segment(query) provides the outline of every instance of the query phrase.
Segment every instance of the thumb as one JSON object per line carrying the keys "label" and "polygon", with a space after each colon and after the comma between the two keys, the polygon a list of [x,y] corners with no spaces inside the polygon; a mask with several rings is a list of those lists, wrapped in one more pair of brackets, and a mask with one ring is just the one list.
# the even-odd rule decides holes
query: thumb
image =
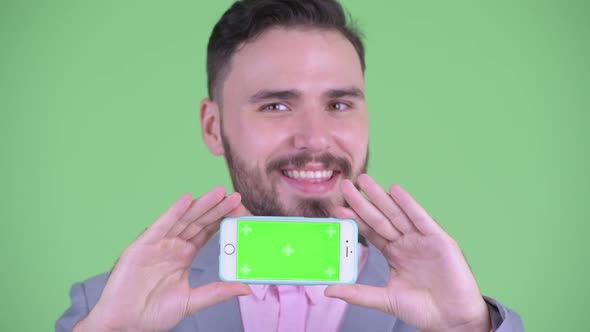
{"label": "thumb", "polygon": [[191,290],[188,305],[188,312],[187,316],[205,308],[225,301],[236,296],[245,295],[249,295],[251,292],[250,286],[244,284],[235,282],[231,283],[218,281],[219,282],[213,282],[208,284]]}
{"label": "thumb", "polygon": [[391,306],[392,301],[389,300],[386,293],[383,288],[379,287],[365,285],[361,284],[347,285],[338,284],[329,286],[325,289],[324,295],[328,297],[337,298],[351,304],[375,309],[390,313],[393,313]]}

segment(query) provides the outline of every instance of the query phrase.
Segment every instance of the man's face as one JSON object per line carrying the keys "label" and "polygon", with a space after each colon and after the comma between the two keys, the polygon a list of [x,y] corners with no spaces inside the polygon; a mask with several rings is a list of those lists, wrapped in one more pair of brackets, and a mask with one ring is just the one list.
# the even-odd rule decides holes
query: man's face
{"label": "man's face", "polygon": [[296,29],[276,28],[267,31],[237,50],[232,59],[230,68],[221,90],[221,136],[226,159],[235,190],[241,194],[244,206],[255,215],[280,215],[318,217],[327,217],[332,206],[345,204],[339,188],[341,181],[346,178],[353,180],[366,169],[368,150],[368,119],[364,94],[364,81],[359,58],[352,44],[337,31],[313,29]]}

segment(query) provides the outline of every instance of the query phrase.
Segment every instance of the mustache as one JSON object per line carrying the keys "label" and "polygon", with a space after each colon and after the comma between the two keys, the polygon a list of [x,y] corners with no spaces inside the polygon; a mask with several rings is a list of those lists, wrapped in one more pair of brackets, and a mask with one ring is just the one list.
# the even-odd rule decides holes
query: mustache
{"label": "mustache", "polygon": [[348,159],[341,157],[337,157],[327,152],[319,155],[315,156],[307,152],[302,152],[295,155],[277,158],[269,162],[267,166],[267,172],[269,172],[282,169],[288,166],[301,167],[311,162],[320,163],[326,168],[332,168],[340,171],[345,178],[350,178],[352,171],[352,165]]}

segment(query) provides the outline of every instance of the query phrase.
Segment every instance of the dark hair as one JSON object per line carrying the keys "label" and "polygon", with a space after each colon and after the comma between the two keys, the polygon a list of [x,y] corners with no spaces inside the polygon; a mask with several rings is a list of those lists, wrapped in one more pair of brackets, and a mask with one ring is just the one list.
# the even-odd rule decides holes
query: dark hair
{"label": "dark hair", "polygon": [[313,27],[323,29],[332,29],[338,31],[352,43],[359,57],[363,73],[365,69],[364,48],[359,31],[355,27],[348,24],[346,15],[341,5],[335,0],[244,0],[235,2],[223,15],[214,27],[209,40],[207,51],[207,69],[209,98],[213,99],[218,97],[219,87],[227,74],[232,56],[240,45],[256,37],[266,30],[273,27],[289,27],[296,26]]}

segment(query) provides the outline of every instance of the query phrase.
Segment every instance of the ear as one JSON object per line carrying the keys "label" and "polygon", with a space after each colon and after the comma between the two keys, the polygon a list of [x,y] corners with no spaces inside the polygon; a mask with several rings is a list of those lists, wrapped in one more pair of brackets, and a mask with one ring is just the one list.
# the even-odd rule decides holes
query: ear
{"label": "ear", "polygon": [[221,135],[221,121],[219,108],[216,102],[206,98],[201,101],[200,108],[200,117],[202,138],[210,152],[216,156],[223,155],[224,152]]}

